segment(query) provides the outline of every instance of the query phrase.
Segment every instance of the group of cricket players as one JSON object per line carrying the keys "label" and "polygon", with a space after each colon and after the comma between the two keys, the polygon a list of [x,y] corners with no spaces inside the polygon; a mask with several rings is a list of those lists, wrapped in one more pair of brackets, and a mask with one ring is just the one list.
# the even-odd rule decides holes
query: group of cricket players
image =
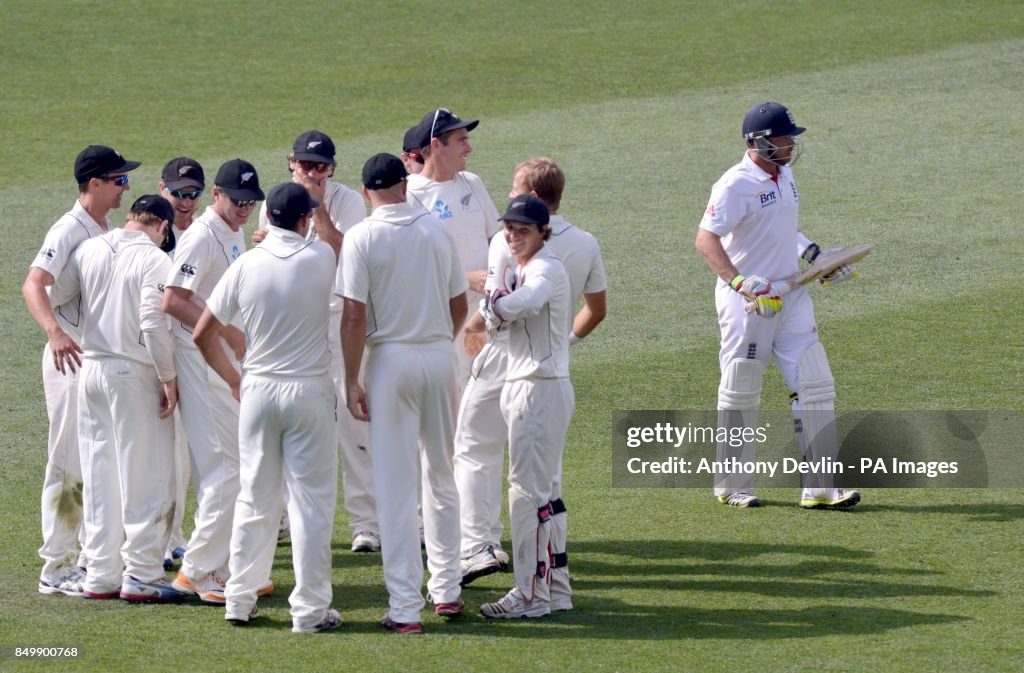
{"label": "group of cricket players", "polygon": [[[427,599],[439,617],[463,614],[462,586],[512,565],[515,585],[503,597],[478,607],[486,618],[538,617],[573,608],[567,549],[567,508],[562,496],[562,457],[576,396],[569,379],[569,352],[605,319],[607,282],[598,241],[558,214],[566,177],[554,161],[540,156],[515,165],[507,208],[500,214],[479,177],[465,169],[477,123],[438,107],[406,131],[400,156],[380,153],[364,162],[359,192],[331,179],[336,166],[334,141],[316,129],[299,134],[287,158],[291,179],[264,192],[256,167],[241,158],[223,162],[210,186],[203,166],[187,156],[167,161],[157,189],[134,200],[120,228],[110,221],[138,165],[108,146],[90,145],[74,161],[79,200],[50,229],[22,287],[27,307],[47,336],[42,366],[49,421],[48,458],[42,496],[41,593],[160,603],[196,599],[224,607],[226,620],[243,625],[258,617],[258,598],[274,592],[271,569],[278,541],[290,540],[296,583],[289,597],[293,632],[326,632],[342,625],[332,602],[332,543],[339,463],[354,552],[380,552],[390,606],[379,624],[395,633],[420,634]],[[818,252],[796,229],[796,191],[790,170],[798,128],[785,107],[767,102],[744,120],[744,177],[716,183],[696,244],[720,279],[722,350],[721,423],[752,425],[760,393],[760,371],[773,353],[800,366],[782,371],[804,405],[803,424],[813,429],[808,456],[830,451],[827,434],[806,412],[831,410],[835,392],[816,330],[789,334],[781,297],[756,270],[765,254],[749,248],[749,230],[772,225],[779,274]],[[857,504],[857,492],[805,489],[802,507],[843,508]],[[751,484],[716,483],[716,496],[729,506],[757,506]],[[501,513],[506,447],[511,556],[503,550]],[[186,543],[182,527],[189,482],[195,492],[194,527]],[[798,327],[807,324],[810,303],[796,290],[785,301],[801,301]],[[259,220],[249,248],[243,230],[255,211]],[[852,277],[852,268],[830,274],[833,284]],[[198,206],[209,187],[213,202],[201,213]],[[423,596],[424,548],[429,576]]]}

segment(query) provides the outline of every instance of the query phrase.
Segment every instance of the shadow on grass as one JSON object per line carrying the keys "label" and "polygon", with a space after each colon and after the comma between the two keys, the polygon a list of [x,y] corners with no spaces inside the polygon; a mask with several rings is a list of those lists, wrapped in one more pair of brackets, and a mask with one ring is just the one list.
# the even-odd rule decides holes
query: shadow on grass
{"label": "shadow on grass", "polygon": [[[872,601],[922,597],[988,598],[997,593],[934,583],[943,573],[921,568],[894,566],[876,561],[873,552],[828,545],[733,543],[669,540],[623,541],[574,541],[571,546],[576,609],[539,620],[487,621],[478,614],[479,604],[498,599],[514,580],[506,572],[465,588],[466,615],[445,624],[432,617],[429,603],[424,611],[427,633],[465,636],[637,640],[688,639],[779,639],[879,633],[898,628],[970,621],[970,617],[866,605],[841,605],[836,602],[857,599]],[[378,605],[383,616],[389,600],[381,576],[365,570],[380,564],[380,554],[354,554],[342,545],[334,545],[334,606],[342,613]],[[280,582],[274,595],[260,598],[260,607],[288,609],[290,586]],[[709,608],[710,596],[750,595],[749,604],[741,608]],[[346,621],[339,633],[374,633],[383,631],[375,621]],[[246,627],[252,629],[290,629],[290,620],[262,617]],[[349,567],[363,574],[352,582],[336,581]],[[290,563],[290,548],[278,548],[278,563]]]}
{"label": "shadow on grass", "polygon": [[925,505],[892,505],[882,503],[873,504],[863,509],[912,514],[933,514],[966,516],[973,521],[996,522],[1006,522],[1024,519],[1024,504],[1009,504],[993,503]]}

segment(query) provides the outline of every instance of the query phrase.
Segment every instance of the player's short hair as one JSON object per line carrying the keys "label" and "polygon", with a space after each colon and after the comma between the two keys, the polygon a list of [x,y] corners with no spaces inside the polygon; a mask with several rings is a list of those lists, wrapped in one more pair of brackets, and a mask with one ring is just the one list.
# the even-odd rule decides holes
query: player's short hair
{"label": "player's short hair", "polygon": [[129,219],[144,226],[151,227],[159,226],[164,220],[156,214],[146,211],[131,211],[128,216]]}
{"label": "player's short hair", "polygon": [[558,210],[565,184],[565,177],[563,172],[553,160],[547,157],[536,157],[519,163],[515,168],[514,175],[521,176],[523,187],[529,192],[534,192],[548,207],[552,211]]}

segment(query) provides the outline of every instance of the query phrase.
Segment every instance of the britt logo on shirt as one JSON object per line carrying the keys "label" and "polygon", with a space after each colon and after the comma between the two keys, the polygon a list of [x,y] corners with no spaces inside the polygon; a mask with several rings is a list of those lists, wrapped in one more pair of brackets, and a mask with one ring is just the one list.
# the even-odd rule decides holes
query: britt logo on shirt
{"label": "britt logo on shirt", "polygon": [[434,205],[434,213],[441,221],[453,218],[454,216],[449,207],[444,201],[439,199]]}
{"label": "britt logo on shirt", "polygon": [[761,191],[756,196],[759,198],[762,209],[763,208],[773,205],[777,201],[777,196],[774,190]]}
{"label": "britt logo on shirt", "polygon": [[186,276],[193,277],[196,275],[197,270],[194,265],[186,264],[182,264],[179,270],[179,273]]}

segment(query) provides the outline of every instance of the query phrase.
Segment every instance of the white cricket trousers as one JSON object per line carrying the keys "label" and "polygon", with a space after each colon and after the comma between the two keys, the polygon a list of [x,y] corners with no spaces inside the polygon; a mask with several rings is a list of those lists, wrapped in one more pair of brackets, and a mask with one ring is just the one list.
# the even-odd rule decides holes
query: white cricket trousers
{"label": "white cricket trousers", "polygon": [[238,422],[239,407],[226,383],[210,369],[197,349],[179,347],[175,353],[181,416],[191,453],[192,477],[197,499],[193,530],[181,568],[190,580],[199,581],[214,570],[222,577],[227,575],[233,513],[239,490]]}
{"label": "white cricket trousers", "polygon": [[64,567],[76,565],[78,559],[80,538],[85,537],[82,528],[82,474],[77,424],[79,372],[62,374],[54,367],[52,351],[47,343],[42,355],[42,378],[49,422],[48,451],[41,501],[41,518],[43,543],[37,552],[44,563],[40,576],[41,581],[54,581]]}
{"label": "white cricket trousers", "polygon": [[424,344],[383,343],[370,347],[366,375],[373,473],[380,527],[385,584],[389,593],[389,617],[399,623],[418,623],[425,601],[422,593],[423,569],[418,535],[417,492],[422,483],[422,513],[430,579],[426,585],[434,604],[458,601],[461,592],[459,554],[459,500],[454,478],[452,461],[457,389],[453,343],[446,341]]}
{"label": "white cricket trousers", "polygon": [[[363,531],[379,534],[379,530],[373,484],[373,476],[369,445],[370,441],[368,424],[356,420],[347,410],[347,392],[345,388],[345,375],[340,336],[341,312],[337,311],[330,314],[329,345],[331,356],[330,372],[335,386],[338,399],[338,421],[337,425],[338,443],[341,455],[342,485],[345,506],[349,516],[349,524],[353,535]],[[363,368],[359,376],[360,384],[364,381],[367,352],[364,350]]]}
{"label": "white cricket trousers", "polygon": [[230,576],[225,589],[228,615],[247,615],[257,600],[257,590],[269,583],[286,483],[289,495],[287,504],[290,523],[295,586],[289,597],[294,628],[309,630],[323,619],[332,601],[331,569],[332,565],[331,544],[337,489],[338,451],[335,431],[336,396],[331,376],[284,378],[246,374],[242,382],[239,421],[240,491],[235,507],[230,549]]}
{"label": "white cricket trousers", "polygon": [[502,481],[505,443],[508,437],[508,428],[499,405],[507,371],[507,342],[500,343],[489,341],[474,360],[473,374],[461,398],[454,444],[454,471],[459,494],[461,513],[461,558],[468,558],[482,551],[490,545],[499,546],[502,534],[501,513]]}
{"label": "white cricket trousers", "polygon": [[173,419],[160,419],[160,383],[152,366],[118,358],[84,358],[79,387],[79,439],[83,455],[85,550],[87,561],[86,590],[96,593],[114,592],[122,585],[122,577],[129,575],[143,582],[151,582],[164,577],[163,552],[171,521],[171,512],[168,508],[166,475],[173,462]]}
{"label": "white cricket trousers", "polygon": [[171,525],[166,547],[165,558],[170,558],[174,548],[185,545],[182,529],[185,510],[187,506],[187,494],[191,471],[190,464],[188,440],[181,420],[180,411],[177,407],[174,413],[174,446],[173,465],[168,474],[169,488],[169,506],[173,512]]}
{"label": "white cricket trousers", "polygon": [[[727,372],[733,360],[756,360],[767,366],[773,357],[787,386],[795,393],[799,387],[799,364],[801,356],[812,345],[819,342],[812,302],[807,287],[797,288],[783,298],[783,310],[770,320],[745,311],[746,299],[726,285],[716,289],[716,304],[721,334],[721,344],[719,356],[723,387],[727,387]],[[726,496],[737,491],[751,491],[754,487],[754,475],[716,475],[714,492],[715,496]],[[717,460],[735,459],[746,462],[755,460],[755,447],[752,441],[736,447],[724,442],[719,445]],[[756,424],[759,400],[742,412],[745,426]],[[755,383],[758,392],[761,385],[760,380]]]}
{"label": "white cricket trousers", "polygon": [[509,457],[509,505],[516,585],[528,600],[550,601],[548,581],[551,506],[554,484],[559,473],[565,440],[575,407],[574,391],[568,378],[532,379],[507,381],[501,395],[501,409],[508,425]]}

